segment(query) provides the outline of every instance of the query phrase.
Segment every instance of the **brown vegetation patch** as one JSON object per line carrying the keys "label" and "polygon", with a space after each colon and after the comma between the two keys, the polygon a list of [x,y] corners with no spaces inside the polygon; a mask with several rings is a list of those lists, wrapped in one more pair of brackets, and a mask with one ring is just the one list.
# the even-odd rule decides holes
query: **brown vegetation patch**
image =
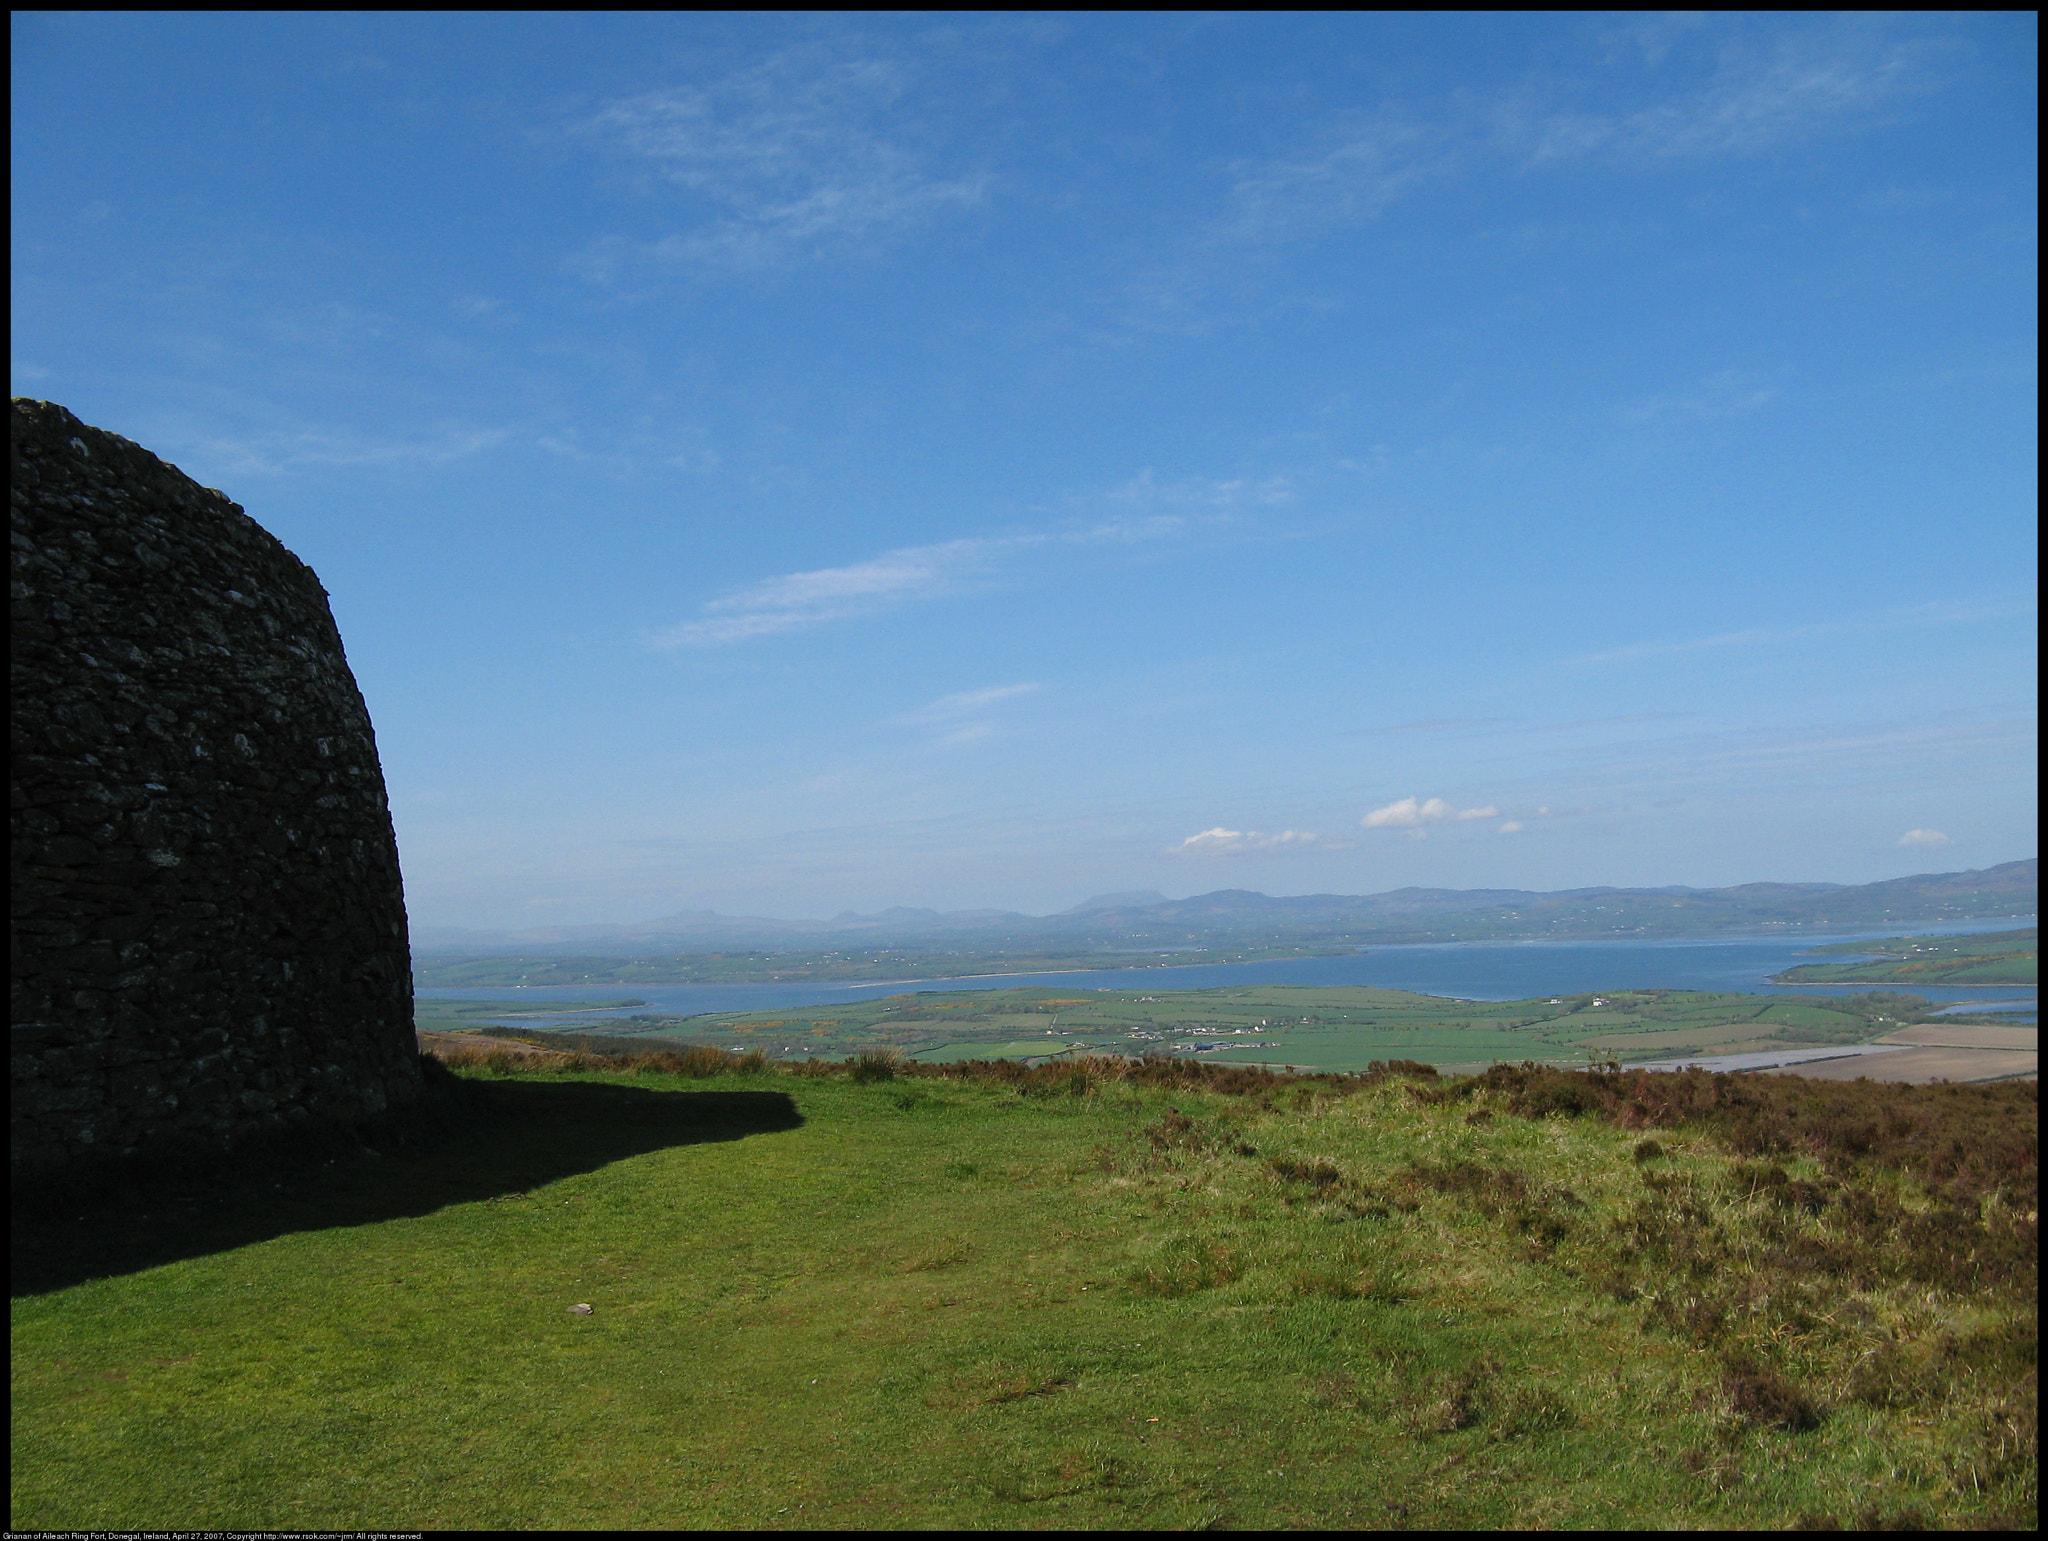
{"label": "brown vegetation patch", "polygon": [[1773,1067],[1763,1074],[1799,1076],[1822,1081],[1850,1081],[1859,1079],[1920,1085],[1941,1081],[1967,1083],[2005,1080],[2038,1073],[2037,1053],[1959,1047],[1931,1046],[1900,1049],[1896,1052]]}
{"label": "brown vegetation patch", "polygon": [[1467,1160],[1440,1166],[1413,1163],[1394,1174],[1396,1185],[1464,1196],[1487,1218],[1504,1218],[1512,1230],[1530,1238],[1532,1254],[1545,1255],[1572,1234],[1574,1222],[1569,1212],[1584,1206],[1572,1189],[1553,1183],[1531,1184],[1522,1174],[1508,1167],[1490,1168]]}
{"label": "brown vegetation patch", "polygon": [[1484,1095],[1492,1106],[1527,1117],[1596,1116],[1626,1129],[1700,1128],[1740,1156],[1809,1154],[1838,1177],[1865,1161],[1907,1173],[1939,1197],[1966,1203],[2002,1191],[2009,1207],[2030,1212],[2037,1200],[2038,1084],[2029,1081],[1978,1085],[1914,1086],[1866,1081],[1830,1083],[1795,1077],[1714,1074],[1702,1070],[1583,1072],[1528,1064],[1495,1067],[1478,1077],[1410,1090],[1424,1102],[1452,1102]]}
{"label": "brown vegetation patch", "polygon": [[1923,1023],[1896,1030],[1873,1041],[1879,1043],[2003,1050],[2026,1052],[2038,1051],[2038,1028],[2033,1026]]}
{"label": "brown vegetation patch", "polygon": [[1731,1356],[1724,1366],[1721,1388],[1731,1412],[1741,1423],[1799,1433],[1817,1427],[1822,1419],[1812,1400],[1778,1371],[1741,1354]]}
{"label": "brown vegetation patch", "polygon": [[563,1051],[546,1049],[514,1040],[498,1038],[478,1033],[467,1033],[422,1031],[416,1035],[421,1052],[433,1055],[445,1061],[476,1061],[491,1055],[499,1055],[518,1060],[546,1059],[567,1057]]}

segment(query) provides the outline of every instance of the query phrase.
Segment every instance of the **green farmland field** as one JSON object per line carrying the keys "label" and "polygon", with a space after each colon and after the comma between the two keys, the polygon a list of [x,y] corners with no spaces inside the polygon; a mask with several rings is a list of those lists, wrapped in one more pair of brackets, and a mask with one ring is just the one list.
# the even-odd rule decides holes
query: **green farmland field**
{"label": "green farmland field", "polygon": [[[831,1057],[884,1048],[936,1063],[985,1058],[1038,1058],[1085,1053],[1190,1055],[1226,1063],[1259,1063],[1341,1071],[1363,1070],[1371,1062],[1405,1057],[1441,1066],[1481,1067],[1494,1062],[1646,1061],[1675,1054],[1867,1041],[1911,1019],[1926,1003],[1896,994],[1817,1000],[1706,992],[1634,991],[1505,1002],[1472,1002],[1366,987],[1245,986],[1182,992],[1026,987],[914,993],[808,1008],[681,1017],[642,1013],[587,1024],[588,1030],[623,1039],[713,1044],[732,1051],[757,1050],[774,1058]],[[422,1000],[420,1026],[473,1028],[506,1012],[504,1003]],[[515,1031],[514,1035],[568,1047],[570,1039]],[[584,1028],[585,1024],[549,1024],[527,1011],[533,1027]]]}

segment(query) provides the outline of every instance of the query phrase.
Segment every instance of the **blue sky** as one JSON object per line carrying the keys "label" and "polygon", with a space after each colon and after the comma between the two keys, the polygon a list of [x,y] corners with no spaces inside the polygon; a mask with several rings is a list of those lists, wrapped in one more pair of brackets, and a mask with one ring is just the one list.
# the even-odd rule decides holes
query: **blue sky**
{"label": "blue sky", "polygon": [[1051,910],[1109,889],[1373,892],[1406,884],[1537,887],[1876,878],[1997,863],[2034,852],[2034,20],[2026,15],[894,15],[17,13],[14,18],[13,392],[55,400],[227,491],[322,575],[378,729],[416,922],[492,926],[633,920],[691,908],[797,916],[901,904]]}

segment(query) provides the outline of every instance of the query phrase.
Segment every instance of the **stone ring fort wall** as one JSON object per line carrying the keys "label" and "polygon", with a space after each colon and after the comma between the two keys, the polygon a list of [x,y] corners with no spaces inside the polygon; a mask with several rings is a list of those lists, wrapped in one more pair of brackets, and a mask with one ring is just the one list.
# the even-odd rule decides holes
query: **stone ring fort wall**
{"label": "stone ring fort wall", "polygon": [[397,854],[372,728],[318,578],[239,507],[126,439],[87,426],[59,405],[17,400],[12,409],[12,1156],[17,1179],[96,1156],[138,1157],[183,1146],[222,1150],[266,1129],[366,1118],[418,1096],[422,1082],[412,1025],[408,940]]}

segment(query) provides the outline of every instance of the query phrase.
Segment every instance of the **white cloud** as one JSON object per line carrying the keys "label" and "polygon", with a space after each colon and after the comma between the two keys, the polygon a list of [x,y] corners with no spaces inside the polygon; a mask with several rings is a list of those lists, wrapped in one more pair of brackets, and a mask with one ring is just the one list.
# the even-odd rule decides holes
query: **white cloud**
{"label": "white cloud", "polygon": [[[1938,87],[1953,45],[1942,38],[1887,36],[1887,21],[1840,15],[1775,28],[1767,39],[1751,41],[1749,24],[1737,19],[1699,19],[1675,28],[1661,27],[1653,45],[1643,47],[1645,86],[1665,89],[1665,98],[1632,112],[1608,116],[1564,110],[1530,113],[1509,109],[1500,115],[1503,139],[1533,162],[1568,160],[1598,154],[1645,160],[1754,154],[1822,132],[1864,121],[1899,99]],[[1670,89],[1670,75],[1690,71],[1698,82]]]}
{"label": "white cloud", "polygon": [[1625,147],[1663,156],[1757,152],[1840,120],[1859,116],[1921,85],[1929,48],[1912,42],[1887,44],[1828,28],[1834,35],[1791,36],[1763,55],[1730,58],[1707,88],[1692,98],[1640,113],[1621,129]]}
{"label": "white cloud", "polygon": [[1503,823],[1499,826],[1499,833],[1508,834],[1522,832],[1525,827],[1521,822],[1511,820]]}
{"label": "white cloud", "polygon": [[922,547],[904,548],[847,566],[794,573],[767,579],[706,603],[703,618],[676,626],[654,637],[654,645],[664,647],[715,646],[814,626],[952,592],[962,579],[1015,541],[966,539]]}
{"label": "white cloud", "polygon": [[[1943,34],[1946,21],[1862,16],[1754,19],[1711,13],[1609,28],[1604,60],[1587,60],[1577,76],[1546,70],[1544,86],[1486,99],[1468,91],[1434,102],[1416,97],[1370,114],[1347,109],[1327,114],[1269,155],[1230,163],[1217,214],[1174,253],[1136,275],[1127,290],[1127,324],[1148,330],[1200,336],[1214,325],[1217,305],[1257,303],[1273,291],[1272,259],[1288,247],[1367,227],[1407,200],[1505,166],[1522,173],[1602,161],[1640,168],[1760,155],[1816,136],[1865,130],[1906,99],[1940,89],[1954,73],[1950,61],[1967,45]],[[1736,383],[1703,399],[1651,404],[1661,414],[1751,410],[1770,393]]]}
{"label": "white cloud", "polygon": [[1125,516],[1087,532],[1091,538],[1112,539],[1131,538],[1131,532],[1146,533],[1158,519],[1178,519],[1180,515],[1152,512],[1161,509],[1186,509],[1199,514],[1223,514],[1249,506],[1270,506],[1291,502],[1296,495],[1292,482],[1284,475],[1222,479],[1195,476],[1161,484],[1149,467],[1120,485],[1078,501],[1140,511],[1145,517],[1134,522]]}
{"label": "white cloud", "polygon": [[1289,152],[1231,166],[1231,213],[1211,237],[1262,244],[1299,240],[1365,224],[1403,197],[1503,153],[1530,165],[1602,156],[1641,161],[1755,154],[1826,129],[1862,123],[1897,100],[1939,87],[1954,43],[1940,37],[1901,37],[1882,19],[1839,17],[1759,29],[1744,21],[1682,16],[1670,25],[1651,20],[1634,29],[1628,48],[1608,48],[1607,68],[1593,82],[1603,96],[1634,91],[1639,105],[1632,111],[1593,114],[1552,101],[1506,99],[1402,116],[1335,114]]}
{"label": "white cloud", "polygon": [[2020,713],[1942,715],[1931,720],[1829,725],[1813,724],[1797,734],[1764,729],[1685,733],[1662,738],[1618,740],[1584,750],[1587,773],[1573,790],[1592,805],[1537,810],[1537,817],[1582,817],[1660,793],[1694,795],[1709,787],[1730,789],[1757,785],[1759,776],[1801,786],[1829,784],[1846,775],[1907,785],[1962,756],[1971,758],[1983,774],[2031,773],[2038,744],[2030,709]]}
{"label": "white cloud", "polygon": [[930,722],[941,721],[977,712],[1002,701],[1037,692],[1044,687],[1034,681],[958,692],[941,697],[915,712],[907,714],[898,720],[906,722]]}
{"label": "white cloud", "polygon": [[1433,797],[1422,802],[1411,796],[1369,812],[1361,821],[1363,827],[1414,829],[1426,824],[1496,817],[1501,810],[1494,805],[1460,810],[1442,799]]}
{"label": "white cloud", "polygon": [[1188,837],[1169,850],[1175,854],[1219,854],[1249,850],[1268,850],[1303,846],[1318,843],[1321,837],[1314,833],[1290,830],[1268,835],[1255,831],[1239,831],[1218,827]]}
{"label": "white cloud", "polygon": [[687,426],[654,428],[607,425],[587,434],[579,425],[567,424],[536,436],[533,442],[542,450],[603,475],[627,478],[656,465],[696,474],[716,470],[723,461],[718,451],[706,442],[702,431]]}
{"label": "white cloud", "polygon": [[280,431],[239,438],[198,433],[181,435],[169,430],[162,437],[162,442],[190,444],[209,460],[207,474],[278,474],[300,466],[331,466],[402,467],[445,464],[489,452],[513,437],[508,430],[445,428],[428,437],[407,440],[378,438],[348,429],[311,428],[294,431]]}
{"label": "white cloud", "polygon": [[1777,629],[1756,628],[1675,642],[1635,644],[1594,654],[1583,655],[1568,662],[1583,664],[1630,661],[1639,658],[1681,654],[1733,646],[1764,645],[1787,642],[1836,629],[1824,623],[1800,627]]}
{"label": "white cloud", "polygon": [[[655,647],[712,647],[794,631],[958,592],[969,580],[1033,550],[1063,546],[1115,546],[1187,535],[1194,526],[1183,516],[1141,512],[1078,528],[966,539],[894,550],[845,566],[785,574],[748,585],[703,604],[701,616],[656,634],[649,640]],[[1229,489],[1248,489],[1247,498],[1274,501],[1271,484],[1199,483],[1221,500]],[[999,687],[1012,695],[1032,687]]]}
{"label": "white cloud", "polygon": [[1726,420],[1759,410],[1780,396],[1779,386],[1764,377],[1740,370],[1726,369],[1707,377],[1689,389],[1643,398],[1623,408],[1621,414],[1627,421],[1647,425],[1676,425]]}
{"label": "white cloud", "polygon": [[1509,720],[1496,717],[1423,719],[1392,726],[1352,730],[1363,736],[1384,736],[1441,732],[1495,726]]}
{"label": "white cloud", "polygon": [[612,237],[593,245],[581,264],[593,277],[608,277],[623,258],[728,270],[764,267],[886,238],[943,211],[973,206],[984,198],[989,177],[974,170],[934,171],[924,154],[903,141],[902,127],[921,121],[901,107],[918,85],[916,72],[903,59],[834,55],[824,47],[788,50],[745,70],[705,83],[667,87],[612,102],[576,126],[576,131],[641,166],[683,195],[689,227],[648,243]]}
{"label": "white cloud", "polygon": [[1293,239],[1359,224],[1374,218],[1405,191],[1437,170],[1436,156],[1446,136],[1443,131],[1408,122],[1346,118],[1328,125],[1317,143],[1294,154],[1260,164],[1240,163],[1232,189],[1235,216],[1227,234],[1257,241]]}
{"label": "white cloud", "polygon": [[1899,847],[1938,847],[1950,844],[1950,837],[1939,830],[1923,829],[1909,830],[1896,841]]}
{"label": "white cloud", "polygon": [[2036,607],[2031,600],[1988,599],[1959,601],[1932,601],[1870,615],[1781,629],[1755,628],[1680,641],[1635,644],[1565,660],[1572,664],[1626,662],[1642,658],[1685,654],[1729,647],[1777,645],[1816,636],[1865,633],[1921,625],[1963,624],[2033,614]]}

